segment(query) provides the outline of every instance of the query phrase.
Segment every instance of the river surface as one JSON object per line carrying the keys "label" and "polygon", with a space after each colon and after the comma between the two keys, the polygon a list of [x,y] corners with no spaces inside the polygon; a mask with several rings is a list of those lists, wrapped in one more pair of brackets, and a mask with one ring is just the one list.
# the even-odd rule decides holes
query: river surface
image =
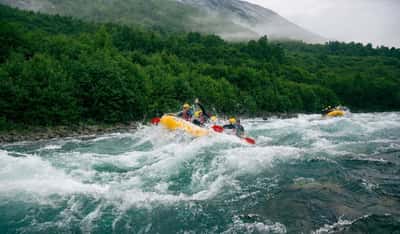
{"label": "river surface", "polygon": [[297,118],[284,120],[274,119],[269,120],[253,119],[244,120],[243,124],[249,135],[256,139],[257,145],[249,145],[234,136],[219,134],[193,139],[180,132],[173,133],[156,126],[142,126],[136,133],[107,135],[83,139],[68,139],[0,145],[0,233],[400,233],[400,113],[371,113],[367,114],[352,114],[344,118],[322,119],[317,115],[302,115]]}

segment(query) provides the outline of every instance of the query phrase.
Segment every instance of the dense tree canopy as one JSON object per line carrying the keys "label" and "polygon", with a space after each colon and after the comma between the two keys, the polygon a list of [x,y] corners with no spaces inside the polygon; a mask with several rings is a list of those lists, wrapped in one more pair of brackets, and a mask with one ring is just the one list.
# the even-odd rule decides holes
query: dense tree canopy
{"label": "dense tree canopy", "polygon": [[109,24],[91,24],[68,18],[21,11],[0,5],[0,128],[21,125],[53,125],[86,122],[112,123],[124,121],[139,120],[165,112],[176,111],[184,101],[190,102],[198,96],[210,109],[220,113],[233,114],[261,115],[266,112],[318,112],[325,105],[344,104],[355,110],[398,110],[400,106],[400,50],[393,48],[365,46],[361,44],[332,42],[322,45],[310,45],[299,42],[269,42],[266,36],[258,40],[240,43],[229,43],[213,35],[202,35],[198,33],[179,33],[167,34],[160,32]]}

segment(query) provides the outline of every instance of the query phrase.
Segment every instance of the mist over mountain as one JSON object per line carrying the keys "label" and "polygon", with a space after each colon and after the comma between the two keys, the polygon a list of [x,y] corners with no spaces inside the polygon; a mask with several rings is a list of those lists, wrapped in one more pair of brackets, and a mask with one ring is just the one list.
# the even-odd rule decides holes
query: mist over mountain
{"label": "mist over mountain", "polygon": [[272,39],[287,39],[300,40],[313,43],[323,42],[324,38],[306,30],[282,17],[276,13],[270,10],[254,4],[237,0],[94,0],[90,1],[80,0],[71,0],[67,1],[57,0],[0,0],[0,3],[28,10],[38,11],[44,13],[66,15],[89,21],[102,22],[110,22],[131,25],[132,24],[169,31],[194,31],[217,34],[225,39],[232,40],[242,40],[255,39],[265,35]]}
{"label": "mist over mountain", "polygon": [[[222,18],[227,19],[231,22],[253,32],[258,36],[267,35],[273,39],[289,39],[302,40],[308,42],[321,42],[325,40],[322,37],[310,32],[287,20],[271,10],[267,9],[255,4],[237,0],[176,0],[189,5],[194,6],[205,11],[210,15],[217,15]],[[245,38],[249,36],[239,31],[236,35],[230,35],[222,31],[221,36],[235,39],[235,36],[239,38]]]}
{"label": "mist over mountain", "polygon": [[274,10],[287,19],[314,32],[317,32],[325,37],[329,39],[349,42],[354,41],[366,44],[371,43],[375,46],[385,45],[390,47],[393,46],[400,48],[400,0],[302,0],[243,0]]}

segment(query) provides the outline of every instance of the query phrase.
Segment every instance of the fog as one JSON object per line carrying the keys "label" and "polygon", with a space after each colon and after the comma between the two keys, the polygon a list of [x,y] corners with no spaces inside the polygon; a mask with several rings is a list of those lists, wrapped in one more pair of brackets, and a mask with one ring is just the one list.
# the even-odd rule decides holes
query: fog
{"label": "fog", "polygon": [[354,41],[366,43],[370,42],[376,46],[379,45],[394,46],[400,48],[400,0],[245,0],[265,7],[275,11],[286,18],[299,25],[330,40],[350,41]]}

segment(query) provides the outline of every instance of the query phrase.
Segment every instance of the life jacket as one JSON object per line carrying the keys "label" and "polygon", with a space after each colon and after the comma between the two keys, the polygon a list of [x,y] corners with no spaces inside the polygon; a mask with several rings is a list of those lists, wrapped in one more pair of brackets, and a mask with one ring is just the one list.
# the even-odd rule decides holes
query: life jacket
{"label": "life jacket", "polygon": [[201,126],[202,125],[200,121],[197,119],[195,119],[191,122],[194,124],[198,126]]}
{"label": "life jacket", "polygon": [[192,124],[193,123],[199,126],[204,126],[205,122],[206,122],[206,118],[204,116],[200,116],[200,117],[195,118],[192,120]]}
{"label": "life jacket", "polygon": [[187,121],[190,121],[192,116],[190,110],[186,110],[188,111],[183,111],[182,114],[182,118]]}
{"label": "life jacket", "polygon": [[227,124],[229,125],[224,125],[223,128],[226,129],[236,129],[235,125],[231,124]]}

